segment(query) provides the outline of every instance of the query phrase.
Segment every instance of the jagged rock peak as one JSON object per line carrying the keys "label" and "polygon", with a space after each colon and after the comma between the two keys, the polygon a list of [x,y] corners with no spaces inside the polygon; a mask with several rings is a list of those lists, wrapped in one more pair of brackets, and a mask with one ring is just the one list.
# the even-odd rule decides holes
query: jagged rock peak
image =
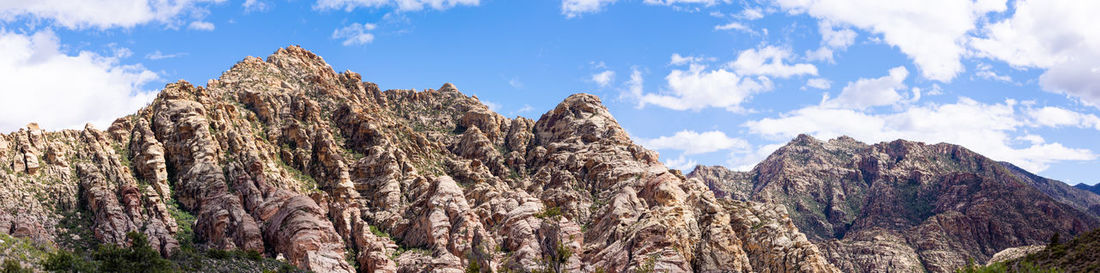
{"label": "jagged rock peak", "polygon": [[821,141],[807,134],[800,134],[797,136],[788,143],[792,144],[816,144],[821,142]]}
{"label": "jagged rock peak", "polygon": [[278,49],[272,54],[268,56],[267,61],[281,66],[298,63],[310,64],[315,66],[328,67],[329,65],[325,62],[323,58],[311,52],[296,45]]}
{"label": "jagged rock peak", "polygon": [[[66,249],[83,248],[86,242],[64,243],[76,235],[96,243],[124,244],[126,232],[143,232],[165,256],[189,244],[211,249],[260,251],[267,258],[284,257],[288,263],[316,272],[369,272],[457,272],[473,263],[484,269],[526,272],[543,268],[541,261],[560,258],[563,268],[573,272],[627,272],[646,267],[665,272],[838,272],[777,205],[715,199],[703,184],[668,170],[657,159],[657,154],[633,143],[596,95],[572,94],[537,122],[526,118],[506,119],[448,83],[433,91],[380,90],[351,72],[337,73],[320,57],[296,46],[280,49],[266,59],[247,57],[204,87],[181,81],[169,84],[148,107],[116,121],[106,132],[91,129],[44,133],[32,128],[0,136],[0,233],[63,244]],[[89,223],[70,230],[59,223],[77,211],[86,211]],[[559,257],[564,249],[572,255]]]}
{"label": "jagged rock peak", "polygon": [[590,94],[579,93],[571,95],[549,112],[542,115],[536,124],[537,140],[541,143],[560,141],[577,141],[586,142],[607,141],[620,144],[631,143],[629,136],[613,117],[598,97]]}

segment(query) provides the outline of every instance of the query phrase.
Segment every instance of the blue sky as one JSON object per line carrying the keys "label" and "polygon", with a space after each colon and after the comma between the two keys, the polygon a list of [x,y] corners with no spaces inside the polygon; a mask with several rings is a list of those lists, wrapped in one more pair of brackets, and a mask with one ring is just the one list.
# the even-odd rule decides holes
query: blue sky
{"label": "blue sky", "polygon": [[678,169],[704,163],[746,170],[800,132],[826,139],[846,134],[868,143],[900,139],[960,144],[998,160],[1009,161],[1034,172],[1071,183],[1097,183],[1100,148],[1100,32],[1091,31],[1090,17],[1100,9],[1097,1],[950,0],[885,2],[868,0],[567,0],[526,1],[474,0],[107,0],[80,2],[40,0],[0,3],[0,83],[0,131],[13,131],[32,120],[49,129],[80,128],[89,121],[103,129],[111,120],[145,105],[162,85],[181,79],[202,85],[247,56],[265,56],[283,46],[299,45],[324,57],[337,71],[352,70],[384,89],[437,88],[448,81],[506,115],[537,118],[571,93],[596,93],[636,141],[660,152],[663,162]]}

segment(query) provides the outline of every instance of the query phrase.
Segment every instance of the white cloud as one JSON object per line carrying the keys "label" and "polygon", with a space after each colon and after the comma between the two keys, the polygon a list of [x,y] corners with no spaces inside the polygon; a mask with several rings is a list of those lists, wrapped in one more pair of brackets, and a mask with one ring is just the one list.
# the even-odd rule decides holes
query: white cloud
{"label": "white cloud", "polygon": [[212,31],[215,29],[215,25],[213,23],[202,21],[194,21],[189,24],[188,28],[194,30],[208,31]]}
{"label": "white cloud", "polygon": [[833,99],[828,99],[827,95],[822,105],[828,107],[847,108],[860,110],[876,106],[891,105],[899,102],[903,99],[898,90],[905,88],[904,80],[908,77],[908,70],[900,66],[889,70],[889,74],[883,77],[871,79],[860,79],[855,82],[851,82],[842,89],[840,95]]}
{"label": "white cloud", "polygon": [[827,89],[831,88],[831,81],[827,79],[823,78],[814,78],[807,80],[806,85],[806,86],[818,89]]}
{"label": "white cloud", "polygon": [[731,1],[725,0],[645,0],[644,3],[654,5],[665,5],[667,6],[681,4],[701,4],[707,6],[712,6],[719,3],[728,3]]}
{"label": "white cloud", "polygon": [[850,109],[842,109],[813,106],[793,111],[776,118],[768,118],[744,123],[751,133],[777,139],[791,138],[800,133],[808,133],[821,138],[833,138],[844,134],[863,141],[874,142],[905,139],[930,143],[946,142],[961,145],[996,160],[1007,161],[1033,172],[1041,172],[1055,162],[1069,160],[1093,160],[1097,155],[1086,149],[1068,148],[1059,143],[1034,143],[1024,146],[1013,145],[1016,138],[1011,135],[1019,128],[1032,124],[1025,115],[1018,114],[1016,101],[1010,100],[997,104],[983,104],[967,98],[962,98],[952,104],[917,106],[909,107],[894,113],[872,114]]}
{"label": "white cloud", "polygon": [[104,130],[114,119],[132,113],[152,100],[156,93],[142,90],[143,85],[157,79],[157,75],[141,66],[120,64],[116,56],[104,56],[86,51],[81,51],[71,55],[62,51],[61,43],[52,31],[43,31],[28,35],[0,30],[0,80],[5,86],[0,91],[0,131],[12,131],[30,122],[37,122],[46,129],[80,128],[89,121]]}
{"label": "white cloud", "polygon": [[531,105],[527,105],[525,104],[524,106],[517,110],[516,109],[516,113],[524,113],[533,111],[534,109]]}
{"label": "white cloud", "polygon": [[344,10],[349,12],[357,8],[377,8],[389,6],[393,6],[399,11],[417,11],[422,10],[426,7],[436,10],[444,10],[462,5],[469,6],[478,6],[481,0],[317,0],[314,6],[315,9],[324,10]]}
{"label": "white cloud", "polygon": [[709,107],[724,108],[737,113],[745,110],[739,106],[754,94],[767,91],[773,88],[772,82],[767,77],[761,76],[754,78],[742,77],[724,69],[708,70],[705,65],[697,64],[691,64],[689,70],[672,70],[666,77],[669,89],[662,94],[648,93],[643,95],[640,88],[631,91],[639,101],[639,106],[650,104],[676,110],[699,110]]}
{"label": "white cloud", "polygon": [[517,78],[513,78],[508,81],[508,83],[509,85],[514,88],[521,88],[525,85]]}
{"label": "white cloud", "polygon": [[736,22],[732,22],[722,25],[717,25],[713,28],[716,30],[737,30],[746,32],[751,33],[753,33],[752,29],[740,23]]}
{"label": "white cloud", "polygon": [[851,29],[843,28],[838,29],[834,24],[828,21],[821,21],[819,24],[819,32],[822,36],[821,47],[816,50],[808,51],[806,56],[809,60],[834,62],[834,51],[842,51],[854,44],[857,33]]}
{"label": "white cloud", "polygon": [[591,81],[595,82],[598,86],[602,87],[606,87],[610,85],[614,80],[615,72],[611,70],[606,70],[599,73],[593,74],[591,77]]}
{"label": "white cloud", "polygon": [[370,43],[374,40],[374,35],[368,32],[376,28],[376,24],[365,23],[361,24],[357,23],[353,23],[342,28],[334,30],[331,36],[334,39],[343,39],[342,45],[346,46],[359,45]]}
{"label": "white cloud", "polygon": [[[636,68],[632,68],[632,72],[629,80],[625,84],[627,90],[621,97],[636,99],[640,99],[643,95],[644,80],[642,76],[642,72]],[[639,101],[639,107],[645,106],[643,102]]]}
{"label": "white cloud", "polygon": [[157,60],[174,58],[184,56],[187,54],[185,53],[177,53],[167,54],[163,53],[159,50],[157,50],[152,53],[147,54],[144,58],[151,60]]}
{"label": "white cloud", "polygon": [[737,171],[749,171],[759,163],[780,148],[786,144],[784,143],[774,143],[760,146],[755,150],[748,149],[744,150],[735,150],[730,152],[728,160],[726,162],[726,166]]}
{"label": "white cloud", "polygon": [[683,151],[684,155],[700,154],[732,149],[742,150],[746,149],[750,146],[745,140],[741,139],[728,137],[726,134],[720,131],[711,131],[700,133],[688,130],[684,130],[678,132],[672,136],[664,136],[653,139],[641,139],[639,142],[644,146],[650,149],[659,150],[676,150]]}
{"label": "white cloud", "polygon": [[225,0],[110,0],[88,1],[52,0],[35,0],[33,1],[0,1],[0,20],[9,22],[24,17],[48,20],[57,25],[72,29],[92,28],[105,29],[119,27],[128,28],[147,23],[157,21],[172,26],[179,25],[182,17],[190,17],[199,19],[208,12],[204,9],[206,4],[223,2]]}
{"label": "white cloud", "polygon": [[822,41],[823,45],[836,49],[845,49],[853,44],[857,35],[855,31],[846,28],[838,29],[832,24],[824,22],[819,24],[819,31],[822,37]]}
{"label": "white cloud", "polygon": [[744,19],[751,20],[755,20],[763,18],[764,16],[763,10],[759,8],[745,8],[739,15],[739,17]]}
{"label": "white cloud", "polygon": [[593,13],[601,11],[606,6],[617,1],[615,0],[562,0],[561,10],[563,14],[570,18],[576,17],[586,13]]}
{"label": "white cloud", "polygon": [[246,12],[257,11],[263,11],[267,9],[268,7],[267,3],[264,2],[259,0],[245,0],[242,4],[242,6],[245,10]]}
{"label": "white cloud", "polygon": [[805,13],[831,24],[856,27],[882,36],[883,40],[910,57],[919,68],[925,78],[945,82],[951,80],[964,69],[959,59],[966,53],[966,34],[975,28],[975,22],[984,14],[995,11],[1000,12],[1006,9],[1005,0],[978,0],[974,1],[944,0],[912,1],[903,2],[871,0],[778,0],[778,5],[793,14]]}
{"label": "white cloud", "polygon": [[494,111],[492,112],[497,112],[501,109],[501,105],[497,103],[486,100],[481,100],[480,102],[489,108],[489,110]]}
{"label": "white cloud", "polygon": [[998,59],[1016,67],[1047,69],[1040,77],[1040,84],[1044,90],[1068,95],[1094,107],[1100,108],[1100,31],[1095,30],[1095,16],[1100,7],[1100,1],[1040,0],[1021,0],[1016,2],[1015,12],[1011,17],[998,22],[985,25],[981,31],[983,37],[972,38],[970,45],[982,56]]}
{"label": "white cloud", "polygon": [[1092,114],[1085,114],[1057,107],[1048,106],[1036,109],[1029,109],[1025,112],[1033,121],[1034,126],[1058,127],[1069,126],[1084,128],[1093,128],[1100,131],[1100,117]]}
{"label": "white cloud", "polygon": [[1009,83],[1013,83],[1012,78],[1006,75],[1000,75],[993,71],[992,66],[984,63],[979,63],[977,66],[978,71],[975,72],[975,75],[983,79],[1000,81]]}
{"label": "white cloud", "polygon": [[670,65],[681,65],[693,63],[697,63],[705,61],[713,61],[715,58],[708,58],[692,56],[683,56],[675,52],[670,59]]}
{"label": "white cloud", "polygon": [[741,75],[762,75],[780,78],[788,78],[793,76],[806,75],[817,75],[817,69],[814,65],[804,63],[789,65],[783,62],[793,58],[789,49],[770,46],[758,49],[750,49],[742,51],[735,60],[726,65]]}
{"label": "white cloud", "polygon": [[675,159],[669,159],[664,162],[665,166],[671,169],[675,169],[683,171],[690,170],[694,168],[694,167],[698,165],[697,161],[685,158],[685,155],[681,155]]}

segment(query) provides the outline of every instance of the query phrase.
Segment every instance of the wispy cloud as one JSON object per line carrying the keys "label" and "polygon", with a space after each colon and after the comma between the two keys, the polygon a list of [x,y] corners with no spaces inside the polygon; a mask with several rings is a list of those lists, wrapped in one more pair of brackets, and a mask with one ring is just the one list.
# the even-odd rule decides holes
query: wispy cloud
{"label": "wispy cloud", "polygon": [[155,51],[146,55],[145,58],[151,60],[158,60],[167,59],[185,56],[188,54],[184,53],[175,53],[167,54],[163,53],[159,50],[155,50]]}
{"label": "wispy cloud", "polygon": [[206,31],[212,31],[216,28],[214,24],[210,22],[200,21],[194,21],[189,24],[188,29]]}
{"label": "wispy cloud", "polygon": [[353,23],[344,27],[334,30],[331,36],[334,39],[343,40],[342,45],[347,46],[370,44],[374,39],[374,35],[368,32],[376,28],[376,24],[366,23]]}

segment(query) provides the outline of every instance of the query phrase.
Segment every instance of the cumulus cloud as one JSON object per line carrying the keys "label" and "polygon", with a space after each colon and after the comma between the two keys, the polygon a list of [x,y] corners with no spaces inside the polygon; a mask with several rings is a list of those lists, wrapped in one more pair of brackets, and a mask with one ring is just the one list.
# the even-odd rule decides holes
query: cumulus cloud
{"label": "cumulus cloud", "polygon": [[699,110],[710,107],[723,108],[735,112],[741,112],[745,110],[739,105],[755,94],[773,89],[773,83],[766,76],[750,77],[743,77],[724,69],[712,70],[701,64],[691,64],[688,70],[672,70],[665,78],[668,84],[668,91],[661,93],[650,93],[642,94],[639,88],[635,94],[639,101],[640,106],[651,104],[675,110]]}
{"label": "cumulus cloud", "polygon": [[735,60],[725,64],[723,68],[712,69],[702,63],[711,59],[673,54],[670,61],[671,65],[688,65],[688,70],[674,69],[665,77],[668,87],[663,93],[643,93],[639,90],[631,89],[631,97],[637,99],[640,107],[650,104],[676,110],[699,110],[710,107],[723,108],[732,112],[742,112],[746,110],[740,105],[747,101],[752,95],[772,90],[774,86],[771,77],[782,78],[804,75],[817,75],[817,68],[810,64],[789,64],[785,62],[793,57],[789,50],[771,46],[741,51]]}
{"label": "cumulus cloud", "polygon": [[50,0],[36,0],[34,1],[0,1],[0,20],[9,22],[24,17],[47,20],[57,25],[72,29],[92,28],[105,29],[119,27],[128,28],[151,22],[159,22],[178,27],[182,18],[187,17],[193,17],[200,20],[207,12],[205,5],[222,2],[225,0],[110,0],[88,1]]}
{"label": "cumulus cloud", "polygon": [[615,72],[611,70],[607,70],[591,75],[591,81],[595,82],[598,86],[602,87],[606,87],[610,85],[614,80]]}
{"label": "cumulus cloud", "polygon": [[436,10],[444,10],[458,6],[478,6],[481,0],[317,0],[314,6],[315,9],[324,10],[340,10],[351,11],[357,8],[369,8],[392,7],[399,11],[417,11],[429,8]]}
{"label": "cumulus cloud", "polygon": [[586,13],[593,13],[601,11],[606,6],[616,2],[616,0],[562,0],[561,11],[567,17],[571,18],[579,16]]}
{"label": "cumulus cloud", "polygon": [[1027,126],[1035,126],[1030,118],[1016,110],[1019,106],[1015,100],[1007,100],[1003,103],[987,104],[963,97],[955,103],[908,107],[893,113],[873,114],[856,110],[815,106],[799,109],[774,118],[766,118],[744,123],[751,133],[775,139],[789,139],[800,133],[808,133],[820,138],[832,138],[842,135],[847,135],[866,142],[876,142],[903,139],[935,143],[943,142],[961,145],[996,160],[1007,161],[1033,172],[1041,172],[1054,162],[1070,160],[1092,160],[1097,157],[1092,151],[1066,147],[1059,143],[1033,143],[1023,146],[1013,145],[1017,129]]}
{"label": "cumulus cloud", "polygon": [[202,21],[194,21],[189,24],[188,29],[206,31],[212,31],[215,29],[215,25],[213,23]]}
{"label": "cumulus cloud", "polygon": [[762,145],[753,150],[754,149],[737,150],[731,151],[725,165],[729,168],[739,171],[748,171],[755,167],[759,163],[765,159],[787,143],[774,143],[772,144]]}
{"label": "cumulus cloud", "polygon": [[1082,128],[1093,128],[1100,131],[1100,117],[1092,114],[1085,114],[1057,107],[1047,106],[1036,109],[1029,109],[1025,112],[1032,120],[1034,126],[1057,127],[1061,127],[1068,126]]}
{"label": "cumulus cloud", "polygon": [[908,75],[908,70],[900,66],[889,70],[889,74],[883,77],[871,79],[860,79],[845,86],[837,97],[833,99],[828,99],[827,95],[822,105],[828,107],[847,108],[860,110],[876,106],[891,105],[899,102],[903,99],[898,90],[906,88],[904,81]]}
{"label": "cumulus cloud", "polygon": [[827,89],[831,88],[831,81],[827,79],[823,78],[814,78],[807,80],[806,85],[806,86],[818,89]]}
{"label": "cumulus cloud", "polygon": [[[959,59],[966,53],[966,34],[975,29],[975,24],[982,15],[991,12],[1001,12],[1007,8],[1003,0],[985,0],[969,1],[947,0],[912,1],[901,3],[872,0],[777,0],[778,5],[792,14],[807,14],[833,25],[859,28],[882,36],[882,40],[898,49],[911,58],[918,67],[925,78],[945,82],[951,80],[964,69]],[[838,40],[845,41],[848,34],[842,34]],[[822,38],[826,40],[832,40],[828,37]]]}
{"label": "cumulus cloud", "polygon": [[748,75],[762,75],[780,78],[787,78],[800,75],[817,75],[817,68],[811,64],[802,63],[790,65],[785,63],[793,57],[789,49],[781,48],[773,46],[768,46],[758,49],[750,49],[742,51],[735,60],[726,65],[739,74]]}
{"label": "cumulus cloud", "polygon": [[821,47],[815,50],[807,51],[807,58],[811,60],[834,62],[834,51],[842,51],[854,44],[857,33],[851,29],[845,28],[839,28],[829,21],[821,21],[819,24],[819,32],[822,38]]}
{"label": "cumulus cloud", "polygon": [[686,158],[684,155],[680,155],[677,159],[668,159],[664,162],[665,166],[671,169],[675,169],[684,171],[693,169],[695,166],[699,165],[697,161]]}
{"label": "cumulus cloud", "polygon": [[984,26],[981,30],[981,37],[972,38],[970,44],[980,55],[1003,61],[1015,67],[1046,69],[1039,82],[1043,89],[1076,98],[1089,105],[1100,108],[1100,32],[1095,31],[1094,15],[1100,8],[1100,1],[1042,0],[1021,0],[1016,2],[1015,11],[1011,17]]}
{"label": "cumulus cloud", "polygon": [[157,75],[141,66],[120,64],[117,56],[105,56],[83,50],[74,54],[63,52],[58,38],[52,31],[42,31],[28,35],[0,30],[0,80],[5,86],[0,93],[0,132],[12,131],[30,122],[37,122],[45,129],[81,128],[86,123],[91,122],[99,128],[106,128],[114,119],[131,113],[150,102],[154,96],[154,92],[142,90],[142,86],[157,79]]}
{"label": "cumulus cloud", "polygon": [[376,24],[364,23],[363,24],[357,23],[353,23],[344,27],[334,30],[331,36],[334,39],[343,40],[342,45],[346,46],[359,45],[363,45],[372,42],[374,38],[374,34],[368,32],[376,28]]}
{"label": "cumulus cloud", "polygon": [[684,130],[678,132],[671,136],[664,136],[653,139],[641,139],[640,143],[647,148],[657,150],[676,150],[683,151],[684,155],[700,154],[732,149],[742,150],[748,148],[749,144],[744,139],[733,138],[720,131],[709,131],[701,133],[694,131]]}

